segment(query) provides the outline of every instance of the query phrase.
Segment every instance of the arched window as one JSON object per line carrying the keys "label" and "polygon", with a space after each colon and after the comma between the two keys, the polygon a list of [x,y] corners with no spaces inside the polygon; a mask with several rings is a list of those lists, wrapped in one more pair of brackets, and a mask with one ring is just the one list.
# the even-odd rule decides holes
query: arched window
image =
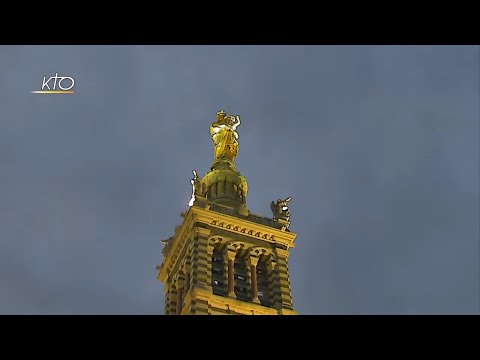
{"label": "arched window", "polygon": [[261,258],[256,267],[257,275],[258,298],[260,301],[261,305],[266,306],[271,306],[270,294],[269,283],[269,278],[268,269],[266,263],[266,257]]}
{"label": "arched window", "polygon": [[246,265],[245,258],[241,257],[237,254],[235,258],[234,265],[234,274],[235,282],[234,291],[238,300],[245,301],[250,301],[250,294],[248,282],[247,268]]}
{"label": "arched window", "polygon": [[224,296],[228,295],[227,294],[227,286],[225,274],[225,269],[224,256],[222,252],[217,248],[215,248],[212,257],[212,288],[213,294]]}

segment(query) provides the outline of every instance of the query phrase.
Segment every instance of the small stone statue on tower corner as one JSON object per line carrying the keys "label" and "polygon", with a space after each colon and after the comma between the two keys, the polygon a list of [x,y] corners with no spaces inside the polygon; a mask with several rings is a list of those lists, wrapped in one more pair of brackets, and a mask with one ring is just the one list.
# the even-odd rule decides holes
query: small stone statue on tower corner
{"label": "small stone statue on tower corner", "polygon": [[273,218],[279,222],[283,224],[288,228],[290,225],[290,211],[287,203],[293,199],[290,197],[285,198],[287,199],[281,200],[283,199],[278,199],[276,203],[272,201],[270,206],[273,213]]}
{"label": "small stone statue on tower corner", "polygon": [[200,188],[201,186],[200,181],[198,178],[198,176],[196,170],[192,170],[193,176],[194,176],[193,179],[190,180],[192,187],[192,195],[190,200],[188,204],[190,207],[193,206],[194,203],[196,199],[196,194],[197,196],[200,192]]}
{"label": "small stone statue on tower corner", "polygon": [[162,240],[161,241],[164,245],[164,249],[163,247],[162,252],[163,256],[166,256],[166,254],[169,250],[174,239],[174,236],[171,236],[170,238]]}

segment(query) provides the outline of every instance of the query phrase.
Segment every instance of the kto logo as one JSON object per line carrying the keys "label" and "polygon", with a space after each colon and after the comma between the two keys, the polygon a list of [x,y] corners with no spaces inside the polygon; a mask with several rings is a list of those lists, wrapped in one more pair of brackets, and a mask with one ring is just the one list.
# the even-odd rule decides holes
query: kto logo
{"label": "kto logo", "polygon": [[43,77],[42,87],[41,90],[31,91],[31,93],[42,94],[72,94],[74,93],[73,89],[75,82],[72,77],[66,77],[58,76],[58,72],[56,74],[48,79],[48,81],[46,77]]}

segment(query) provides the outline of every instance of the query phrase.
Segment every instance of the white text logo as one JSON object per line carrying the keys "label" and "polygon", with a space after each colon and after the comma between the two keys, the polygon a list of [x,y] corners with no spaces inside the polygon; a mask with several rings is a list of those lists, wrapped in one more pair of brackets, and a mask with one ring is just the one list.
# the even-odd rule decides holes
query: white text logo
{"label": "white text logo", "polygon": [[42,94],[74,94],[73,88],[75,84],[75,80],[71,77],[62,76],[58,76],[58,73],[56,73],[55,76],[48,78],[44,76],[43,78],[41,90],[33,91],[31,93]]}

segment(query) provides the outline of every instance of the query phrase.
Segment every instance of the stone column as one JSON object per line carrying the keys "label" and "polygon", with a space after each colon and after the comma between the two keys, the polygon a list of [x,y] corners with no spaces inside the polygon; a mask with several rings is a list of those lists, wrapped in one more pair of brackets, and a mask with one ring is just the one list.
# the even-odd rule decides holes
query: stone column
{"label": "stone column", "polygon": [[185,256],[183,264],[181,268],[184,275],[184,281],[185,279],[184,286],[183,295],[185,296],[189,290],[190,289],[191,271],[191,248],[192,250],[194,244],[190,243],[185,252]]}
{"label": "stone column", "polygon": [[176,306],[177,300],[176,302],[177,296],[177,290],[175,286],[176,285],[172,285],[169,290],[168,293],[168,300],[167,307],[168,311],[166,311],[166,314],[169,315],[175,315],[176,313]]}
{"label": "stone column", "polygon": [[167,284],[165,284],[164,289],[164,315],[169,315],[170,297],[170,286]]}
{"label": "stone column", "polygon": [[213,253],[213,245],[208,244],[209,230],[200,227],[196,227],[195,230],[194,245],[192,261],[192,286],[203,288],[211,292],[211,256]]}
{"label": "stone column", "polygon": [[234,263],[236,255],[236,251],[231,249],[227,249],[228,267],[228,296],[231,297],[236,298],[236,296],[234,290]]}
{"label": "stone column", "polygon": [[286,309],[292,310],[293,308],[290,281],[290,277],[288,267],[288,260],[289,252],[286,250],[276,248],[277,262],[275,268],[276,281],[277,286],[275,290],[276,296],[280,303],[280,307]]}
{"label": "stone column", "polygon": [[250,254],[249,258],[250,268],[250,272],[252,298],[252,301],[256,303],[260,303],[260,301],[258,297],[258,292],[257,271],[257,266],[259,259],[258,257],[252,254]]}
{"label": "stone column", "polygon": [[184,282],[182,278],[180,277],[179,276],[177,283],[177,290],[176,309],[176,314],[179,315],[180,315],[183,307],[183,294]]}
{"label": "stone column", "polygon": [[272,305],[276,308],[281,308],[282,302],[280,289],[280,285],[279,281],[276,261],[272,259],[267,265],[268,271],[268,277],[270,285],[269,286],[270,293]]}
{"label": "stone column", "polygon": [[185,288],[184,286],[185,292],[189,292],[188,291],[190,287],[190,270],[188,266],[186,266],[185,269]]}
{"label": "stone column", "polygon": [[176,314],[179,315],[180,315],[182,308],[182,303],[183,288],[179,288],[177,291],[177,295],[176,310]]}

